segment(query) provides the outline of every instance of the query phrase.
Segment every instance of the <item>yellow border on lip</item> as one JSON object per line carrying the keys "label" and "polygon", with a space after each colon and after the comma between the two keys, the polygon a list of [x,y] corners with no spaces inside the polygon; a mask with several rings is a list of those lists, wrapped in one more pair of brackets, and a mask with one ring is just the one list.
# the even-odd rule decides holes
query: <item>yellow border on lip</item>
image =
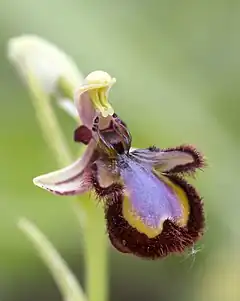
{"label": "yellow border on lip", "polygon": [[146,235],[150,238],[153,238],[159,235],[162,231],[163,227],[163,222],[165,221],[161,221],[158,228],[153,228],[149,227],[141,221],[141,219],[134,210],[132,206],[131,202],[128,197],[125,197],[123,201],[122,213],[124,218],[132,227],[137,229],[137,231]]}
{"label": "yellow border on lip", "polygon": [[[161,220],[159,224],[158,228],[152,228],[148,226],[142,222],[140,217],[137,215],[132,206],[131,202],[128,197],[125,197],[123,201],[123,205],[122,210],[123,216],[128,223],[134,228],[136,228],[139,232],[144,234],[148,236],[149,238],[153,238],[157,236],[162,232],[163,228],[163,224],[165,220]],[[179,186],[175,184],[169,179],[163,175],[156,174],[157,177],[171,188],[172,188],[174,192],[178,198],[179,201],[183,212],[182,217],[177,221],[175,222],[181,227],[182,227],[186,226],[188,221],[190,210],[189,201],[187,195],[183,189]]]}

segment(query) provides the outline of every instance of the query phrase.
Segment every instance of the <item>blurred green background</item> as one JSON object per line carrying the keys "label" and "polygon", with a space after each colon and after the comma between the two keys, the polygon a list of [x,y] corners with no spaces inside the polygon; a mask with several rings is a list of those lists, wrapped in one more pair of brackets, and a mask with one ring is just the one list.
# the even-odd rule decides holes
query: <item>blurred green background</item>
{"label": "blurred green background", "polygon": [[[118,79],[111,93],[111,101],[115,109],[128,124],[134,137],[134,145],[144,147],[155,144],[161,147],[173,146],[183,143],[192,143],[205,153],[209,164],[208,168],[197,176],[196,185],[204,198],[207,221],[206,234],[196,248],[196,254],[190,252],[181,257],[170,257],[164,260],[151,262],[118,253],[111,248],[109,273],[110,283],[110,300],[193,301],[215,300],[222,301],[240,301],[240,239],[240,203],[239,199],[240,109],[240,2],[232,0],[193,1],[133,0],[112,1],[82,0],[0,0],[0,106],[1,172],[0,209],[1,214],[0,231],[0,301],[62,300],[50,275],[29,242],[15,226],[19,216],[25,216],[36,223],[50,238],[79,278],[83,280],[82,242],[78,223],[72,211],[69,198],[57,198],[33,186],[32,177],[53,170],[58,167],[42,137],[29,96],[6,57],[6,43],[10,37],[26,33],[38,34],[55,43],[73,57],[84,74],[101,68]],[[72,119],[58,109],[59,118],[73,150],[77,150],[71,139],[75,125]]]}

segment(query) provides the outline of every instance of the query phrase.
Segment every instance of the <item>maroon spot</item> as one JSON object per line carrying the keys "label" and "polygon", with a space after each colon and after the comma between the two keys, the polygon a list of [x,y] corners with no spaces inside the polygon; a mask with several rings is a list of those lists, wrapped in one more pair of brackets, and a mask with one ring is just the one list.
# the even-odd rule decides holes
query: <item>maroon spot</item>
{"label": "maroon spot", "polygon": [[74,141],[77,142],[83,143],[83,144],[87,145],[90,141],[92,137],[92,133],[91,130],[90,130],[84,125],[82,125],[78,127],[74,132]]}

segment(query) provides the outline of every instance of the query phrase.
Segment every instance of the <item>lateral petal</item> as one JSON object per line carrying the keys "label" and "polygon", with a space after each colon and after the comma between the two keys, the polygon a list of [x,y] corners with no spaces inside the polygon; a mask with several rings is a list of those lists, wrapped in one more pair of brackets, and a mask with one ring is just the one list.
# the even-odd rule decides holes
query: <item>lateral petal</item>
{"label": "lateral petal", "polygon": [[72,164],[64,168],[44,175],[39,176],[33,179],[34,184],[54,194],[63,195],[78,195],[83,193],[89,190],[91,186],[91,182],[90,177],[91,176],[89,164],[93,158],[95,147],[95,141],[91,140],[84,153],[82,157]]}
{"label": "lateral petal", "polygon": [[146,149],[136,149],[133,151],[131,151],[131,154],[135,160],[149,165],[153,167],[157,170],[161,172],[182,173],[186,172],[187,173],[191,173],[195,171],[199,168],[205,167],[205,161],[201,153],[194,147],[190,145],[182,145],[174,148],[160,149],[155,147],[151,147]]}

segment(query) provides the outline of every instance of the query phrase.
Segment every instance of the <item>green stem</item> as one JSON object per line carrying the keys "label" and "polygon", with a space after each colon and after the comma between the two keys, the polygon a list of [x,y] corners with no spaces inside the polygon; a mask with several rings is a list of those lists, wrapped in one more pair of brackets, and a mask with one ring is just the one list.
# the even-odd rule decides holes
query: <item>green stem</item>
{"label": "green stem", "polygon": [[[108,284],[107,255],[108,257],[107,248],[107,237],[105,229],[105,223],[103,211],[101,207],[96,205],[96,202],[91,201],[82,203],[80,199],[80,203],[86,213],[86,218],[82,219],[82,215],[79,213],[79,219],[83,230],[84,242],[84,255],[85,259],[86,279],[86,284],[87,297],[88,301],[107,301],[108,295]],[[62,97],[73,99],[73,88],[69,82],[65,79],[61,78],[58,83],[58,89]]]}
{"label": "green stem", "polygon": [[34,106],[38,121],[47,144],[51,149],[54,155],[56,156],[57,162],[61,167],[70,164],[72,160],[71,153],[64,136],[62,133],[61,128],[59,124],[55,114],[52,108],[50,98],[42,89],[35,77],[30,73],[28,75],[28,85],[33,105]]}
{"label": "green stem", "polygon": [[107,262],[107,235],[105,229],[105,222],[104,217],[101,206],[96,207],[96,203],[90,200],[91,202],[88,207],[88,211],[91,216],[91,220],[87,220],[85,227],[85,250],[86,272],[86,293],[89,301],[106,301],[108,298],[108,283],[107,279],[108,275]]}

